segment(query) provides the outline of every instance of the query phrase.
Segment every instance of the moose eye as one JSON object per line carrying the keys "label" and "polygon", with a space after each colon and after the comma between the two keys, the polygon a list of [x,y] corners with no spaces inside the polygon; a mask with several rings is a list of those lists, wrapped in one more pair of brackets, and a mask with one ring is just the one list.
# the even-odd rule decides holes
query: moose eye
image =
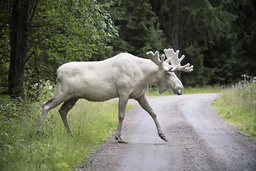
{"label": "moose eye", "polygon": [[173,76],[174,72],[167,72],[166,74],[168,77]]}

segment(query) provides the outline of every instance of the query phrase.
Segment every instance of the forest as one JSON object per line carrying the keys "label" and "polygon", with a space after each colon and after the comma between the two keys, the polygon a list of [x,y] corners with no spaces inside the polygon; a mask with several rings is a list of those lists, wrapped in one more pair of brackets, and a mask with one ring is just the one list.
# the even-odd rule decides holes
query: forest
{"label": "forest", "polygon": [[[69,115],[70,125],[73,130],[73,137],[68,137],[56,107],[46,118],[44,132],[38,132],[38,128],[43,102],[52,97],[55,92],[56,84],[56,69],[65,63],[75,61],[98,61],[106,59],[122,52],[127,52],[146,59],[146,51],[159,51],[162,55],[164,48],[173,48],[186,56],[182,64],[191,63],[194,67],[194,71],[189,73],[176,73],[181,80],[185,87],[184,94],[195,93],[201,93],[207,91],[222,92],[213,105],[221,116],[249,136],[256,137],[256,84],[249,84],[250,79],[256,78],[256,1],[250,0],[126,0],[0,0],[0,119],[0,170],[80,170],[79,166],[89,160],[91,152],[97,151],[109,136],[113,135],[118,123],[118,105],[113,103],[95,103],[84,100],[79,101]],[[236,83],[242,81],[237,89],[232,88],[224,90],[220,87]],[[155,95],[155,87],[151,87],[147,95]],[[130,104],[125,110],[129,110],[134,105]]]}
{"label": "forest", "polygon": [[256,2],[251,0],[181,0],[177,1],[171,0],[66,0],[1,0],[0,16],[0,70],[1,74],[0,81],[0,94],[7,94],[13,97],[25,97],[35,101],[40,91],[40,86],[46,82],[55,83],[57,68],[64,63],[74,61],[95,61],[107,59],[121,52],[128,52],[141,57],[146,57],[146,51],[158,51],[162,53],[165,48],[172,48],[186,55],[184,63],[188,62],[194,65],[194,71],[188,74],[184,73],[177,73],[185,86],[225,85],[237,82],[243,74],[256,77],[256,57]]}

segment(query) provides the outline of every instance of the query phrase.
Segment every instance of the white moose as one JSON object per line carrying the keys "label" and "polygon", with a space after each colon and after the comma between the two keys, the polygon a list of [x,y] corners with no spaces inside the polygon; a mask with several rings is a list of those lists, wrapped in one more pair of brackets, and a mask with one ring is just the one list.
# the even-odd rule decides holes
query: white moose
{"label": "white moose", "polygon": [[[180,95],[183,93],[183,86],[181,82],[175,74],[174,71],[178,70],[188,72],[193,71],[193,65],[187,64],[181,67],[180,62],[184,59],[184,55],[178,58],[179,51],[174,52],[174,49],[164,49],[164,53],[160,58],[158,50],[154,53],[151,51],[146,54],[151,60],[140,58],[128,53],[122,53],[106,60],[95,62],[73,62],[64,64],[57,69],[57,89],[55,95],[49,100],[43,103],[39,131],[43,131],[44,121],[47,113],[53,108],[64,102],[59,110],[62,119],[68,133],[72,134],[67,121],[67,115],[80,97],[92,101],[105,101],[114,98],[119,97],[119,120],[116,137],[119,143],[128,143],[121,138],[122,122],[125,115],[125,111],[127,103],[130,98],[137,100],[141,107],[149,113],[153,119],[157,128],[158,134],[163,140],[167,141],[158,121],[155,113],[149,104],[145,95],[149,85],[157,84],[159,86],[158,91],[161,94],[165,92],[171,88],[174,93]],[[165,54],[167,58],[165,61]]]}

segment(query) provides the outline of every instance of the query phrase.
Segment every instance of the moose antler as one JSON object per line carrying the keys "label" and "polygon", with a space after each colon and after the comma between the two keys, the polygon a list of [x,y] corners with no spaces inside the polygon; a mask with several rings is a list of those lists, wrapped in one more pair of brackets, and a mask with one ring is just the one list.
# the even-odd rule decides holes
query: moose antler
{"label": "moose antler", "polygon": [[158,66],[161,68],[162,68],[167,71],[168,70],[170,70],[163,64],[165,61],[165,56],[163,53],[160,58],[159,56],[159,52],[157,51],[154,53],[151,51],[147,52],[146,54],[149,58],[150,59]]}
{"label": "moose antler", "polygon": [[167,66],[172,71],[181,70],[179,71],[189,72],[193,71],[193,65],[189,66],[191,65],[188,63],[185,65],[181,66],[181,62],[185,57],[185,55],[183,55],[179,58],[178,59],[179,51],[178,49],[175,53],[173,49],[164,49],[164,52],[167,58],[166,62],[165,60],[165,65],[168,65],[164,67],[166,68]]}

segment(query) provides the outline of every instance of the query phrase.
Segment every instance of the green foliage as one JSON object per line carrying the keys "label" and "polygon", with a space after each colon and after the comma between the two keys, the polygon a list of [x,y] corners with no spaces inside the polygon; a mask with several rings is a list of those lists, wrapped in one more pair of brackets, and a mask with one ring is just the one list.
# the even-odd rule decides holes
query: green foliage
{"label": "green foliage", "polygon": [[[33,85],[37,83],[40,84],[40,80],[54,82],[56,77],[56,70],[61,64],[72,61],[82,61],[104,59],[109,56],[105,54],[113,49],[107,45],[114,37],[118,35],[110,16],[108,12],[110,6],[112,2],[101,4],[93,0],[85,1],[77,1],[63,0],[57,1],[41,0],[39,1],[31,1],[31,5],[32,5],[29,16],[29,43],[28,55],[26,61],[25,80],[25,85]],[[4,93],[7,91],[8,83],[8,76],[10,48],[9,42],[11,9],[7,2],[1,2],[0,38],[1,38],[0,49],[0,69],[2,76],[0,79],[0,93]],[[30,91],[31,87],[25,86],[25,91]]]}
{"label": "green foliage", "polygon": [[117,126],[117,104],[99,103],[93,103],[83,100],[79,101],[73,110],[69,114],[68,119],[74,135],[72,137],[67,134],[61,119],[58,113],[57,109],[53,109],[46,117],[44,129],[44,133],[37,133],[41,110],[41,103],[21,103],[6,96],[0,96],[1,103],[0,104],[1,115],[0,120],[0,134],[1,138],[0,145],[0,150],[1,154],[0,161],[0,166],[1,170],[71,170],[86,160],[91,152],[97,150],[107,137],[113,133],[113,131]]}
{"label": "green foliage", "polygon": [[[143,1],[140,3],[149,3],[151,7],[147,8],[148,12],[144,14],[137,13],[136,9],[139,9],[140,4],[131,1],[118,1],[114,11],[120,11],[111,13],[112,17],[119,29],[120,38],[116,42],[117,46],[113,45],[116,52],[125,51],[131,52],[137,55],[143,56],[148,49],[161,51],[164,48],[172,47],[181,51],[181,53],[186,55],[184,63],[189,62],[194,64],[195,68],[194,72],[187,74],[182,74],[184,84],[192,86],[202,86],[210,84],[227,84],[240,77],[242,71],[251,75],[255,75],[255,70],[252,69],[255,62],[252,57],[255,56],[255,48],[250,47],[255,44],[255,33],[255,22],[253,19],[255,15],[255,5],[252,1],[240,2],[219,0],[217,1],[206,0],[200,1],[181,1],[157,0]],[[139,23],[145,23],[142,16],[150,13],[154,13],[152,20],[155,30],[146,34],[152,25],[143,24],[148,28],[141,33]],[[245,55],[245,59],[240,57]],[[149,7],[148,4],[143,7]]]}
{"label": "green foliage", "polygon": [[38,53],[39,53],[48,58],[49,61],[56,59],[61,63],[71,61],[78,60],[80,61],[87,60],[101,48],[106,48],[104,44],[110,41],[112,37],[116,34],[116,30],[113,28],[113,24],[109,15],[105,9],[109,5],[107,4],[103,5],[95,3],[95,1],[72,1],[62,0],[61,2],[44,0],[45,1],[40,1],[37,12],[35,16],[34,28],[34,33],[32,39],[37,47]]}
{"label": "green foliage", "polygon": [[0,119],[0,144],[1,150],[3,146],[7,144],[12,144],[18,131],[20,127],[19,126],[18,121],[22,121],[21,120],[24,115],[23,111],[24,112],[26,112],[27,106],[26,104],[18,99],[12,99],[8,96],[1,96],[0,101],[0,114],[1,112]]}
{"label": "green foliage", "polygon": [[194,2],[196,1],[170,1],[164,0],[136,1],[131,0],[127,1],[118,1],[113,8],[111,15],[116,26],[118,26],[120,38],[113,42],[114,52],[127,51],[140,56],[145,57],[145,52],[152,50],[156,50],[161,51],[165,48],[172,47],[176,50],[178,49],[187,56],[183,63],[190,62],[195,66],[194,73],[182,74],[184,84],[191,86],[202,86],[210,84],[215,84],[224,83],[230,80],[238,74],[232,74],[232,69],[235,65],[234,59],[238,57],[237,52],[240,50],[235,48],[234,42],[237,40],[233,29],[233,25],[238,15],[230,13],[224,8],[233,2],[214,2],[214,7],[209,0]]}
{"label": "green foliage", "polygon": [[158,23],[155,29],[154,26],[150,26],[149,29],[148,33],[144,36],[143,37],[143,38],[145,42],[145,46],[140,49],[139,50],[138,52],[140,56],[145,57],[145,52],[152,51],[157,51],[161,50],[162,51],[165,45],[166,40],[164,37],[163,29],[162,31],[159,27],[159,25]]}
{"label": "green foliage", "polygon": [[252,85],[246,87],[241,90],[235,89],[228,89],[224,91],[223,92],[219,98],[213,103],[213,105],[217,110],[218,113],[225,119],[238,128],[244,131],[246,135],[252,136],[255,140],[256,138],[256,88],[256,84],[250,84]]}
{"label": "green foliage", "polygon": [[34,84],[34,85],[29,84],[25,84],[26,88],[24,93],[25,95],[26,100],[31,101],[40,101],[48,99],[52,97],[56,91],[56,85],[51,83],[50,80],[45,81],[39,80],[39,82]]}
{"label": "green foliage", "polygon": [[119,37],[112,44],[114,51],[118,52],[122,51],[123,52],[129,52],[135,55],[141,56],[142,57],[146,57],[145,53],[149,50],[164,50],[165,40],[163,30],[161,30],[158,22],[157,21],[158,16],[153,12],[152,7],[148,0],[143,0],[139,1],[135,0],[129,0],[127,1],[117,1],[112,8],[111,15],[115,24],[119,31]]}
{"label": "green foliage", "polygon": [[[72,61],[102,60],[121,52],[128,52],[145,58],[145,53],[150,50],[162,52],[163,49],[171,47],[175,49],[179,49],[181,53],[187,55],[182,64],[189,62],[194,65],[194,71],[190,73],[181,73],[181,79],[186,86],[200,86],[222,84],[228,84],[239,78],[241,74],[256,75],[255,65],[256,45],[256,23],[255,19],[256,15],[256,5],[254,1],[250,0],[245,1],[205,0],[198,0],[194,1],[188,0],[179,1],[167,0],[129,0],[125,1],[119,0],[96,1],[92,0],[85,1],[69,0],[50,1],[50,0],[31,1],[32,5],[29,16],[29,47],[26,61],[25,80],[25,93],[34,99],[38,98],[31,94],[38,94],[40,88],[31,88],[36,84],[40,85],[44,81],[49,80],[54,84],[56,77],[56,70],[61,64]],[[10,33],[11,5],[12,0],[0,2],[0,71],[2,75],[0,78],[0,94],[6,94],[8,87],[8,75],[10,51]]]}
{"label": "green foliage", "polygon": [[52,83],[56,77],[56,69],[63,63],[74,61],[81,61],[94,60],[95,55],[100,51],[104,51],[110,48],[106,44],[112,40],[113,36],[117,35],[117,31],[113,28],[113,23],[106,9],[111,4],[99,4],[94,1],[68,1],[70,0],[54,1],[44,0],[39,2],[32,25],[31,46],[29,58],[26,69],[26,79],[30,85],[31,84],[39,83],[39,80],[50,80]]}
{"label": "green foliage", "polygon": [[[224,80],[219,80],[217,76],[220,74],[227,74],[231,73],[226,69],[231,66],[230,59],[233,57],[231,52],[232,44],[229,44],[236,39],[231,40],[234,36],[232,30],[232,25],[236,18],[237,17],[228,12],[224,11],[222,5],[213,7],[208,0],[203,1],[193,2],[188,1],[182,8],[181,13],[182,16],[187,16],[186,18],[182,18],[181,23],[183,29],[182,34],[181,47],[183,47],[185,51],[188,55],[188,59],[196,66],[194,72],[186,75],[185,84],[190,85],[198,85],[217,84],[220,82],[224,83]],[[224,78],[228,79],[230,75],[226,75]],[[220,72],[215,72],[218,70]]]}
{"label": "green foliage", "polygon": [[9,44],[10,40],[9,35],[9,24],[8,20],[10,16],[10,15],[7,10],[7,9],[4,8],[4,5],[1,1],[0,4],[0,71],[1,75],[0,80],[0,94],[6,92],[7,92],[8,82],[8,77],[9,59],[10,48]]}

